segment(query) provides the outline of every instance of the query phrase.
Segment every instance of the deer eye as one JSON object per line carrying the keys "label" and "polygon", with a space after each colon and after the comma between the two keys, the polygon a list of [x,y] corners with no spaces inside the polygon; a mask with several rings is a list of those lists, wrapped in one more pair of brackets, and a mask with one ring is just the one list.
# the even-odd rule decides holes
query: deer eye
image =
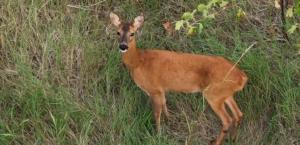
{"label": "deer eye", "polygon": [[134,36],[134,33],[131,33],[130,36]]}
{"label": "deer eye", "polygon": [[117,32],[117,35],[120,35],[120,32]]}

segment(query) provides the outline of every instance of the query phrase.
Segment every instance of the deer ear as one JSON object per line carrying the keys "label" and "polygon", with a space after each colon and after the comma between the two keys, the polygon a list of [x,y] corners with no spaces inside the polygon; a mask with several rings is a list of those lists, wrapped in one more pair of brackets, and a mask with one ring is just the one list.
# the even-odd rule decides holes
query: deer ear
{"label": "deer ear", "polygon": [[144,17],[141,13],[141,15],[135,18],[134,21],[133,25],[134,25],[135,30],[136,30],[142,26],[144,21]]}
{"label": "deer ear", "polygon": [[110,18],[111,22],[115,27],[119,27],[120,23],[121,24],[120,20],[118,16],[112,12],[110,14]]}

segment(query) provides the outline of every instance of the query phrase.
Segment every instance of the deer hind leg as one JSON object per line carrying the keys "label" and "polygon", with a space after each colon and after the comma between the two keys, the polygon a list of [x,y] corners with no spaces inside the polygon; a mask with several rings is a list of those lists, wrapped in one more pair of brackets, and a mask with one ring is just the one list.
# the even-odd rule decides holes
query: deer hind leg
{"label": "deer hind leg", "polygon": [[150,94],[152,103],[153,113],[155,119],[156,127],[157,132],[160,133],[160,120],[162,111],[166,112],[165,111],[166,105],[166,101],[164,93],[153,93],[155,94]]}
{"label": "deer hind leg", "polygon": [[230,97],[226,99],[225,102],[227,106],[228,106],[232,113],[234,118],[234,128],[231,133],[231,137],[234,141],[236,139],[237,131],[237,129],[241,121],[243,114],[240,110],[235,101],[233,97]]}
{"label": "deer hind leg", "polygon": [[231,88],[227,88],[228,85],[222,83],[220,84],[216,84],[212,85],[203,91],[203,94],[206,99],[211,107],[212,109],[220,119],[222,122],[222,128],[217,138],[216,137],[215,145],[220,145],[227,134],[232,124],[233,120],[229,114],[228,113],[225,107],[225,100],[229,97],[227,96],[232,96],[232,90],[229,89]]}

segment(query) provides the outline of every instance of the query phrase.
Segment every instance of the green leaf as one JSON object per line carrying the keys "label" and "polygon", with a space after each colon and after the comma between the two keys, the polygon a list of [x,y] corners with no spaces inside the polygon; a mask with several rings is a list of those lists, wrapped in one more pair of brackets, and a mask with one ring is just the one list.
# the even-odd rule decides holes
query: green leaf
{"label": "green leaf", "polygon": [[197,11],[196,9],[192,11],[193,16]]}
{"label": "green leaf", "polygon": [[297,1],[299,2],[295,2],[295,9],[294,13],[299,16],[300,16],[300,0]]}
{"label": "green leaf", "polygon": [[175,25],[175,30],[181,30],[179,29],[183,26],[184,22],[183,20],[179,20],[181,21],[177,21]]}
{"label": "green leaf", "polygon": [[189,12],[185,12],[182,16],[182,19],[187,20],[193,19],[194,15],[193,17],[193,13]]}
{"label": "green leaf", "polygon": [[287,32],[290,34],[294,33],[297,28],[297,24],[292,25],[290,28],[289,28]]}
{"label": "green leaf", "polygon": [[221,8],[225,7],[228,3],[227,1],[222,1],[220,5]]}
{"label": "green leaf", "polygon": [[288,10],[286,12],[286,17],[293,17],[293,7],[292,7],[288,8]]}
{"label": "green leaf", "polygon": [[213,5],[214,3],[211,1],[209,1],[206,7],[208,8],[206,9],[210,9]]}
{"label": "green leaf", "polygon": [[221,1],[219,0],[210,0],[207,5],[207,7],[208,9],[215,5],[217,3]]}
{"label": "green leaf", "polygon": [[9,133],[2,133],[4,134],[0,134],[0,136],[8,137],[12,137],[16,135],[14,135]]}
{"label": "green leaf", "polygon": [[220,2],[220,0],[211,0],[213,4]]}
{"label": "green leaf", "polygon": [[191,26],[190,26],[187,32],[187,35],[191,35],[194,34],[194,33],[196,29],[195,27]]}
{"label": "green leaf", "polygon": [[298,53],[296,54],[300,55],[300,43],[299,43],[295,45],[298,50]]}
{"label": "green leaf", "polygon": [[243,12],[243,8],[242,10],[240,7],[237,13],[237,17],[240,18],[245,16],[246,15],[244,11]]}
{"label": "green leaf", "polygon": [[199,23],[198,30],[199,33],[201,33],[203,29],[203,24],[201,23]]}
{"label": "green leaf", "polygon": [[201,12],[207,9],[206,5],[202,4],[200,4],[197,6],[197,10],[200,12]]}
{"label": "green leaf", "polygon": [[206,18],[213,19],[215,18],[215,14],[210,14],[206,16],[208,17]]}
{"label": "green leaf", "polygon": [[208,12],[207,10],[203,10],[203,12],[202,13],[204,18],[207,18]]}

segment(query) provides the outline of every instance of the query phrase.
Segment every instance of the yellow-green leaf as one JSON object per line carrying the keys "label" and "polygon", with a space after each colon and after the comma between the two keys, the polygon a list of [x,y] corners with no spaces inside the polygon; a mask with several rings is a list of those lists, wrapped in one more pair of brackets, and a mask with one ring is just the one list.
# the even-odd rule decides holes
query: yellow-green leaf
{"label": "yellow-green leaf", "polygon": [[185,12],[182,16],[182,19],[187,20],[189,20],[193,18],[193,13],[189,12]]}
{"label": "yellow-green leaf", "polygon": [[202,4],[200,4],[197,6],[197,10],[200,12],[201,12],[207,8],[206,5]]}
{"label": "yellow-green leaf", "polygon": [[207,10],[203,10],[203,12],[202,13],[204,18],[206,18],[208,14],[208,11]]}
{"label": "yellow-green leaf", "polygon": [[227,1],[222,1],[220,5],[221,8],[225,7],[228,3]]}
{"label": "yellow-green leaf", "polygon": [[212,0],[210,0],[207,5],[207,9],[209,9],[213,6],[215,5],[216,1]]}
{"label": "yellow-green leaf", "polygon": [[192,11],[192,15],[193,15],[198,11],[196,9]]}
{"label": "yellow-green leaf", "polygon": [[179,20],[181,21],[177,21],[175,25],[175,30],[181,30],[179,29],[183,26],[184,22],[183,20]]}
{"label": "yellow-green leaf", "polygon": [[287,32],[290,34],[294,33],[297,28],[297,24],[292,25],[290,28],[289,28]]}
{"label": "yellow-green leaf", "polygon": [[240,18],[245,16],[246,15],[244,11],[240,8],[237,13],[237,17]]}
{"label": "yellow-green leaf", "polygon": [[195,27],[191,27],[193,26],[189,27],[187,34],[188,35],[190,35],[194,34],[195,30],[196,30]]}
{"label": "yellow-green leaf", "polygon": [[280,7],[279,0],[275,0],[274,2],[275,8],[280,9],[281,5]]}
{"label": "yellow-green leaf", "polygon": [[288,8],[288,10],[286,12],[286,17],[293,17],[293,7],[292,7]]}

